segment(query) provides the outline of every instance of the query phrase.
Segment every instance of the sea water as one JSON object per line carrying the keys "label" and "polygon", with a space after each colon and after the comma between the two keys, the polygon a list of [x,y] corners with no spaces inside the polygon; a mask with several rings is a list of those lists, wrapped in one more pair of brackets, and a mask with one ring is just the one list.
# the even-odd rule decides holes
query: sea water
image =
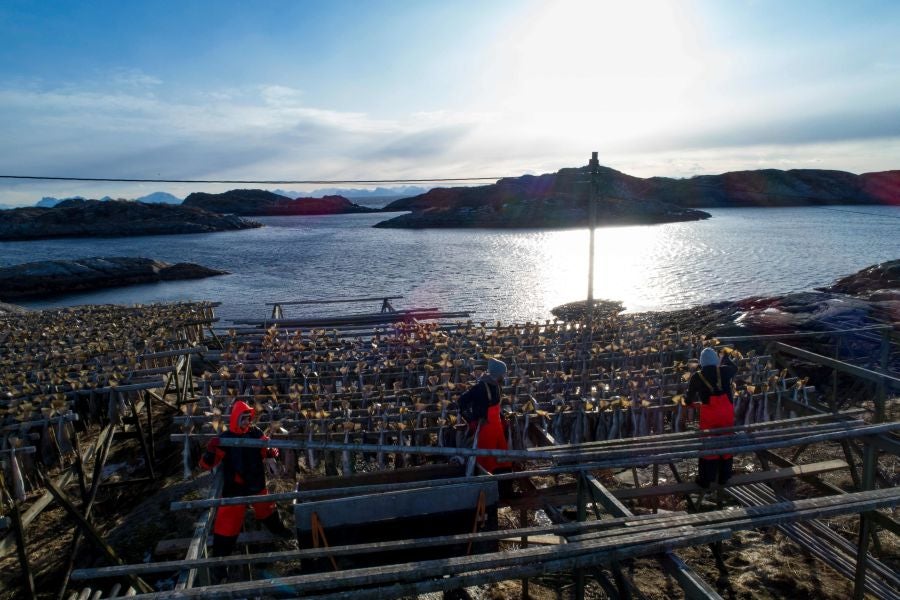
{"label": "sea water", "polygon": [[[106,303],[130,304],[182,300],[210,300],[222,302],[217,314],[227,320],[265,318],[271,312],[265,302],[399,295],[394,307],[472,311],[474,320],[530,321],[547,319],[552,307],[587,297],[589,232],[586,228],[562,230],[427,230],[375,229],[372,224],[396,215],[382,213],[307,217],[263,217],[264,228],[222,233],[121,238],[78,238],[0,243],[0,267],[30,261],[100,256],[142,256],[172,262],[194,262],[231,273],[206,279],[139,285],[62,296],[20,303],[33,308]],[[594,297],[622,301],[628,311],[663,310],[759,295],[778,295],[831,284],[836,279],[875,263],[900,258],[900,206],[710,209],[711,220],[646,226],[602,227],[596,230]],[[379,302],[360,305],[286,306],[285,316],[298,316],[378,311]]]}

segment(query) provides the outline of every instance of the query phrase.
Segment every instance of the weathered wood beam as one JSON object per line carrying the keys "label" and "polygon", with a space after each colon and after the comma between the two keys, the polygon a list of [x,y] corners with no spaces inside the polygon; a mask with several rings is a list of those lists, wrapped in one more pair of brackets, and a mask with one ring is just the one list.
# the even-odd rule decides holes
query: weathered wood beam
{"label": "weathered wood beam", "polygon": [[[900,422],[875,425],[852,426],[844,423],[835,423],[832,429],[820,433],[796,434],[781,432],[757,435],[764,441],[758,441],[750,434],[741,434],[703,437],[716,431],[704,432],[686,444],[684,449],[659,454],[657,449],[638,445],[607,452],[575,453],[566,457],[578,462],[571,468],[578,470],[590,470],[613,467],[641,466],[647,464],[665,464],[676,459],[696,458],[712,452],[734,454],[757,452],[763,450],[875,435],[893,431],[900,431]],[[247,447],[267,447],[324,450],[348,450],[360,452],[397,452],[397,445],[366,444],[345,444],[337,442],[275,439],[259,440],[230,438],[221,440],[222,446]],[[536,460],[559,459],[557,454],[546,450],[526,451],[459,448],[407,446],[402,448],[403,454],[420,454],[438,456],[491,456],[513,460]],[[173,434],[170,438],[174,441],[182,441],[184,434]]]}
{"label": "weathered wood beam", "polygon": [[[122,561],[115,552],[105,541],[98,531],[86,520],[61,490],[57,489],[54,483],[44,475],[41,470],[37,470],[38,477],[60,506],[74,519],[85,535],[96,546],[112,561],[119,565],[123,565]],[[126,577],[139,589],[143,591],[149,591],[154,588],[136,576],[130,575]]]}
{"label": "weathered wood beam", "polygon": [[875,371],[861,367],[842,361],[782,343],[776,343],[776,347],[780,351],[820,364],[874,383],[884,383],[896,388],[900,386],[900,378],[884,372]]}
{"label": "weathered wood beam", "polygon": [[[184,560],[179,562],[183,564],[200,558],[206,551],[207,540],[212,524],[215,513],[215,508],[210,508],[201,514],[194,523],[193,535]],[[197,568],[187,568],[180,571],[174,589],[178,591],[191,588],[196,577]],[[224,471],[220,469],[213,475],[208,494],[209,499],[221,496],[224,485]]]}
{"label": "weathered wood beam", "polygon": [[[846,491],[834,485],[820,479],[817,475],[798,475],[800,479],[827,494],[846,494]],[[900,523],[887,515],[880,513],[874,512],[870,514],[870,518],[880,526],[895,535],[900,536]],[[783,467],[789,467],[798,466],[773,451],[763,451],[762,455],[773,463]]]}
{"label": "weathered wood beam", "polygon": [[729,336],[715,337],[718,341],[727,343],[739,341],[774,340],[811,337],[832,337],[836,335],[874,331],[882,331],[892,329],[892,325],[873,325],[864,327],[814,332],[801,332],[774,334],[766,334],[742,336]]}
{"label": "weathered wood beam", "polygon": [[494,569],[535,567],[547,562],[555,563],[561,570],[593,565],[676,546],[705,543],[727,537],[727,530],[712,530],[696,531],[687,527],[660,531],[645,532],[608,539],[592,540],[552,547],[543,546],[511,551],[356,569],[325,573],[319,573],[190,589],[160,594],[149,594],[138,598],[188,598],[194,597],[215,598],[229,598],[288,591],[306,595],[311,592],[393,583],[425,582],[443,576],[485,570],[484,576],[490,578]]}
{"label": "weathered wood beam", "polygon": [[273,302],[268,302],[264,304],[265,306],[286,305],[314,305],[321,304],[348,303],[390,300],[401,299],[405,296],[399,295],[393,295],[389,296],[368,297],[356,298],[329,299],[319,300],[300,300]]}
{"label": "weathered wood beam", "polygon": [[[718,592],[700,576],[686,565],[684,561],[673,552],[669,551],[660,555],[659,560],[664,569],[675,578],[684,592],[686,597],[692,599],[722,599]],[[592,475],[585,478],[588,483],[606,509],[615,517],[627,517],[632,515],[631,511],[626,507],[614,496]]]}
{"label": "weathered wood beam", "polygon": [[[26,509],[22,516],[23,527],[27,527],[53,500],[53,495],[48,491]],[[60,475],[54,482],[57,487],[62,489],[71,483],[76,474],[74,470],[70,468]],[[0,558],[4,557],[14,550],[16,546],[14,538],[8,535],[0,541]],[[83,454],[84,462],[90,461],[94,456],[97,446],[96,444],[92,444]],[[102,430],[98,439],[103,439],[104,432],[112,426],[108,426]]]}

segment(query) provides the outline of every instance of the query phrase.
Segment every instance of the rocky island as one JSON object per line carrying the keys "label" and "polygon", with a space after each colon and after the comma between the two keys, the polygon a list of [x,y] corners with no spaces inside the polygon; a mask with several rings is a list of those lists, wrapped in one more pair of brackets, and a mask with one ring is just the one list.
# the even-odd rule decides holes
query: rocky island
{"label": "rocky island", "polygon": [[[472,227],[495,228],[557,228],[586,226],[588,222],[589,175],[585,169],[564,169],[554,174],[501,179],[495,184],[473,187],[437,188],[415,197],[398,200],[386,206],[383,211],[410,210],[414,212],[376,224],[375,227],[426,228],[455,228]],[[602,190],[597,207],[597,222],[601,225],[619,225],[648,224],[706,219],[711,215],[701,211],[683,208],[653,199],[625,198],[611,190]]]}
{"label": "rocky island", "polygon": [[0,269],[0,300],[31,298],[152,282],[203,278],[228,273],[190,263],[173,264],[142,257],[94,257],[75,260],[55,260],[24,263]]}
{"label": "rocky island", "polygon": [[261,224],[234,216],[225,216],[197,208],[164,204],[149,204],[119,200],[101,201],[100,200],[65,200],[52,208],[30,207],[0,211],[0,240],[23,240],[62,237],[114,237],[201,233],[236,230],[261,227]]}
{"label": "rocky island", "polygon": [[256,189],[237,189],[218,194],[195,192],[185,198],[183,205],[221,213],[248,216],[322,215],[377,212],[377,209],[367,208],[354,203],[342,196],[329,195],[319,198],[302,198],[292,199],[269,191]]}
{"label": "rocky island", "polygon": [[[646,224],[709,218],[709,214],[695,209],[710,207],[763,207],[835,204],[900,204],[900,170],[858,175],[848,172],[824,170],[783,170],[770,169],[699,176],[686,179],[634,177],[607,167],[600,167],[599,225]],[[386,206],[384,211],[413,211],[409,214],[380,223],[376,227],[424,228],[429,227],[568,227],[587,225],[587,207],[589,172],[587,167],[562,169],[556,173],[500,179],[496,184],[474,187],[436,188],[426,193],[396,201]]]}

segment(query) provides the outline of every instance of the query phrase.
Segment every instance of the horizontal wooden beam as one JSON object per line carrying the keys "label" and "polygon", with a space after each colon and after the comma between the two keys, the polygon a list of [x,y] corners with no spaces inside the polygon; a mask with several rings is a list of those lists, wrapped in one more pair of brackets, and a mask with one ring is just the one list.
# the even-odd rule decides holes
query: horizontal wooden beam
{"label": "horizontal wooden beam", "polygon": [[137,360],[144,360],[178,356],[202,353],[208,351],[207,346],[193,346],[193,347],[141,354],[137,356]]}
{"label": "horizontal wooden beam", "polygon": [[875,325],[858,328],[843,329],[813,332],[798,332],[778,334],[767,334],[740,336],[716,336],[716,339],[721,342],[751,341],[756,340],[769,340],[788,339],[812,337],[824,337],[854,333],[858,333],[876,331],[882,331],[892,329],[892,325]]}
{"label": "horizontal wooden beam", "polygon": [[779,351],[799,357],[824,366],[833,368],[839,371],[850,374],[870,382],[879,383],[883,382],[894,387],[900,387],[900,378],[887,373],[866,369],[852,364],[782,343],[777,343],[776,346]]}
{"label": "horizontal wooden beam", "polygon": [[263,305],[267,306],[288,305],[309,305],[322,304],[345,303],[372,301],[379,301],[388,300],[401,299],[405,296],[399,295],[393,296],[385,296],[354,298],[334,299],[316,300],[298,300],[290,301],[268,302]]}
{"label": "horizontal wooden beam", "polygon": [[[803,475],[814,475],[847,468],[848,464],[842,460],[833,460],[816,463],[777,469],[738,474],[733,476],[726,485],[717,487],[732,487],[754,483],[767,482],[784,479],[789,479]],[[621,500],[627,500],[644,497],[694,493],[704,490],[698,484],[688,482],[672,484],[642,487],[631,489],[617,489],[611,491],[612,495]]]}
{"label": "horizontal wooden beam", "polygon": [[900,503],[900,489],[890,488],[877,490],[793,501],[786,501],[750,508],[728,509],[695,514],[676,513],[636,516],[632,515],[599,521],[590,521],[465,534],[364,544],[215,558],[183,560],[78,570],[73,573],[73,579],[87,579],[101,577],[115,577],[130,573],[136,574],[221,565],[274,562],[280,560],[323,557],[329,554],[340,556],[457,544],[468,541],[484,541],[526,536],[553,535],[578,538],[602,535],[607,542],[621,540],[623,535],[632,532],[644,532],[656,535],[680,527],[708,527],[712,529],[724,528],[733,531],[786,522],[852,513],[894,506]]}

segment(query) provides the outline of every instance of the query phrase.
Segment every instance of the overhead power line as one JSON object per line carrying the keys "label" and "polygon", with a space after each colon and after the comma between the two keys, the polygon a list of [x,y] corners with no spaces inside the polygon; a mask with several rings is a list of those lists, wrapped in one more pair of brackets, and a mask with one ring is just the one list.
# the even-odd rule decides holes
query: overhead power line
{"label": "overhead power line", "polygon": [[294,184],[369,184],[392,183],[428,183],[478,181],[495,181],[504,177],[466,177],[448,178],[444,177],[413,179],[371,179],[349,180],[202,180],[123,178],[98,178],[76,177],[48,176],[0,175],[0,179],[11,179],[57,181],[108,182],[151,183],[192,183],[253,184],[277,185]]}
{"label": "overhead power line", "polygon": [[900,218],[898,215],[880,214],[861,211],[855,210],[849,210],[832,208],[828,207],[817,206],[814,208],[818,208],[822,210],[828,210],[836,212],[840,212],[865,215],[877,217],[881,217]]}

